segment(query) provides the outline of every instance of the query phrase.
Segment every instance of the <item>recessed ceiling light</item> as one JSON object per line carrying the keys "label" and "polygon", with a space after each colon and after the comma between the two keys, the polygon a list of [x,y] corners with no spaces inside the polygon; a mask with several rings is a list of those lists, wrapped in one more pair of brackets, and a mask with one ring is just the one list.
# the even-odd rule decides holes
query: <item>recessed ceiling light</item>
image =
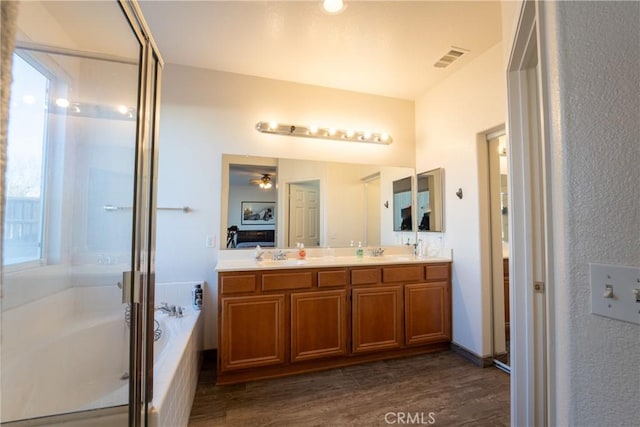
{"label": "recessed ceiling light", "polygon": [[335,14],[339,13],[343,11],[345,7],[343,0],[324,0],[323,3],[323,8],[326,12],[331,14]]}

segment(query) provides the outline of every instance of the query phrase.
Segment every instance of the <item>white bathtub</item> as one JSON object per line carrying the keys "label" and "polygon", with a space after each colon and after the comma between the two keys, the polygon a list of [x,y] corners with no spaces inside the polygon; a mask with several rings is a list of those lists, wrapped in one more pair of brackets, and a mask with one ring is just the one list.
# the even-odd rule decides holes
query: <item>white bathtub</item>
{"label": "white bathtub", "polygon": [[[124,305],[119,304],[120,291],[113,287],[71,288],[49,297],[3,312],[2,363],[2,423],[94,409],[126,405],[128,401],[128,381],[121,378],[129,369],[129,331],[124,321]],[[202,323],[199,313],[189,307],[182,318],[173,318],[159,312],[155,315],[162,331],[161,337],[154,345],[154,394],[150,416],[150,426],[181,426],[187,423],[199,371],[199,353],[202,348]],[[95,411],[69,416],[70,425],[96,425],[89,417],[96,416]],[[114,416],[126,423],[126,407],[121,409]],[[157,285],[156,293],[163,297],[163,286],[174,288],[177,284]],[[190,292],[191,286],[183,284],[185,294]],[[180,375],[179,388],[174,380],[176,375]],[[112,418],[108,423],[114,426]]]}

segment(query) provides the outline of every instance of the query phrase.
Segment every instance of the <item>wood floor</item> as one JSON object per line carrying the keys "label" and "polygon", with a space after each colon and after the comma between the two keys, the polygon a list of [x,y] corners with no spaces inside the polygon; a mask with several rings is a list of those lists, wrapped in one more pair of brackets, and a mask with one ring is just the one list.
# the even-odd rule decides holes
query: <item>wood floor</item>
{"label": "wood floor", "polygon": [[510,399],[509,376],[496,368],[480,368],[450,351],[378,362],[271,380],[256,381],[237,385],[215,386],[215,362],[205,361],[200,377],[189,423],[190,427],[221,426],[378,426],[415,424],[441,426],[509,426]]}

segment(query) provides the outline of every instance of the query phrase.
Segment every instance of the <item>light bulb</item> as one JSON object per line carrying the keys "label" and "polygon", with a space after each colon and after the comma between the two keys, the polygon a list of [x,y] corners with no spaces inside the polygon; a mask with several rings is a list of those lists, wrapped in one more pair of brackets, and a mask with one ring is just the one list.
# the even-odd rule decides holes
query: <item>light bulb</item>
{"label": "light bulb", "polygon": [[318,131],[318,127],[315,125],[311,125],[309,128],[309,133],[312,134],[316,134]]}
{"label": "light bulb", "polygon": [[270,130],[274,130],[278,127],[278,123],[274,121],[270,121],[268,125]]}
{"label": "light bulb", "polygon": [[62,108],[67,108],[70,104],[68,100],[63,98],[57,98],[55,102],[57,106],[61,107]]}
{"label": "light bulb", "polygon": [[117,111],[122,114],[124,115],[128,113],[128,107],[124,105],[120,105],[117,107]]}
{"label": "light bulb", "polygon": [[344,5],[343,0],[324,0],[323,3],[324,10],[329,13],[337,13],[341,11],[343,9]]}
{"label": "light bulb", "polygon": [[329,128],[328,134],[330,135],[328,136],[335,136],[336,134],[336,129],[334,128]]}
{"label": "light bulb", "polygon": [[348,130],[346,131],[346,135],[348,138],[352,138],[354,135],[354,131],[352,130]]}
{"label": "light bulb", "polygon": [[389,138],[389,135],[386,133],[382,133],[380,136],[380,138],[381,140],[386,142]]}

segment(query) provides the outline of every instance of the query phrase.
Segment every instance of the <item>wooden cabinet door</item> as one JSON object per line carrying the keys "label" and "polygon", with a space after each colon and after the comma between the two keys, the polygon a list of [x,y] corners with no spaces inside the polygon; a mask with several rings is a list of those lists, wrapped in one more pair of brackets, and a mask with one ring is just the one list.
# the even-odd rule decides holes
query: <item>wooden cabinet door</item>
{"label": "wooden cabinet door", "polygon": [[346,296],[346,290],[299,293],[291,293],[291,358],[293,362],[346,354],[347,329]]}
{"label": "wooden cabinet door", "polygon": [[405,285],[405,341],[406,345],[414,345],[451,341],[451,320],[450,299],[448,281],[426,283]]}
{"label": "wooden cabinet door", "polygon": [[224,371],[261,366],[285,363],[285,295],[271,295],[222,298],[221,305],[222,309],[221,324],[221,370]]}
{"label": "wooden cabinet door", "polygon": [[352,326],[353,352],[356,353],[397,348],[402,347],[402,321],[403,289],[401,285],[393,286],[380,286],[364,288],[353,288],[352,293]]}

